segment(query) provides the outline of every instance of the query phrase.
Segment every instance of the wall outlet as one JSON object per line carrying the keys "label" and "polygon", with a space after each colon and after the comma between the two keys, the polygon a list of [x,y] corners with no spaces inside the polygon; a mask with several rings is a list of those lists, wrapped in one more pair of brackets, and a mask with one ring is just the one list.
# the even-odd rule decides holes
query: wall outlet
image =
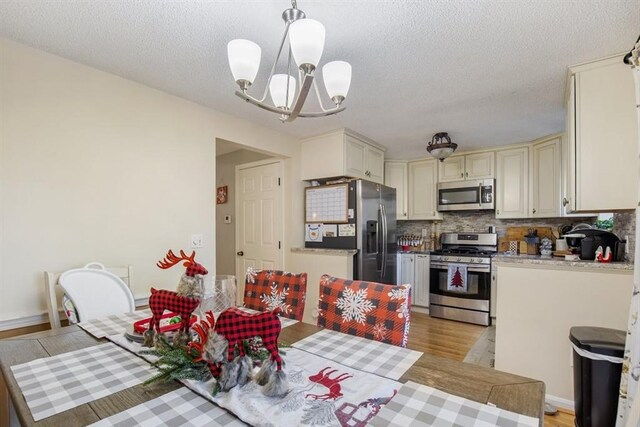
{"label": "wall outlet", "polygon": [[204,247],[203,246],[203,242],[204,238],[203,239],[203,234],[193,234],[192,236],[191,234],[190,247],[191,249],[200,248]]}
{"label": "wall outlet", "polygon": [[625,250],[625,254],[628,255],[629,253],[630,244],[630,240],[628,235],[624,235],[626,236],[624,237],[626,241]]}
{"label": "wall outlet", "polygon": [[224,223],[226,224],[230,224],[232,223],[232,219],[231,215],[225,215],[224,218]]}

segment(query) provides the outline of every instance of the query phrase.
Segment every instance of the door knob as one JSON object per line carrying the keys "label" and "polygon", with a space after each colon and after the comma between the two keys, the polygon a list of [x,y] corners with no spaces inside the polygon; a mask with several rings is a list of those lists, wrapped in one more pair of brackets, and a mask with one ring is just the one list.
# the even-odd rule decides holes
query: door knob
{"label": "door knob", "polygon": [[238,252],[237,253],[238,256],[243,256],[244,254],[244,252],[242,251],[240,251]]}
{"label": "door knob", "polygon": [[563,202],[562,200],[563,206],[565,206],[569,204],[569,200],[567,198],[563,198]]}

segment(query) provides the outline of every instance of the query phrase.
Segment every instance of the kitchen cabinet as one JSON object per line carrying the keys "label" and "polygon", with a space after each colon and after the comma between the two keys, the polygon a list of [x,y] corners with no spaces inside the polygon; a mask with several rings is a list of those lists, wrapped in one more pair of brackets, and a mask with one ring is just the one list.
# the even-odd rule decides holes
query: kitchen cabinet
{"label": "kitchen cabinet", "polygon": [[529,146],[496,151],[496,208],[495,217],[500,219],[515,218],[525,218],[529,217],[528,205],[529,205]]}
{"label": "kitchen cabinet", "polygon": [[429,274],[430,254],[399,253],[398,272],[397,271],[398,280],[398,284],[412,284],[412,306],[428,307],[429,301]]}
{"label": "kitchen cabinet", "polygon": [[346,129],[337,131],[304,140],[301,149],[301,179],[306,180],[326,179],[344,176],[363,179],[383,184],[384,180],[384,148],[368,138]]}
{"label": "kitchen cabinet", "polygon": [[487,179],[495,177],[494,169],[495,169],[495,152],[482,152],[473,154],[453,156],[446,159],[438,164],[438,182],[449,182],[476,179]]}
{"label": "kitchen cabinet", "polygon": [[424,307],[429,307],[429,289],[430,283],[429,279],[430,277],[429,273],[430,265],[430,254],[416,254],[415,259],[414,281],[413,294],[413,305]]}
{"label": "kitchen cabinet", "polygon": [[497,260],[493,263],[497,268],[497,286],[500,302],[497,306],[495,369],[545,381],[547,393],[567,401],[573,400],[573,381],[570,355],[572,351],[571,344],[567,336],[570,328],[577,325],[594,325],[616,329],[626,330],[629,307],[629,299],[633,285],[633,270],[617,270],[593,267],[557,266],[509,263]]}
{"label": "kitchen cabinet", "polygon": [[635,209],[637,202],[637,144],[638,126],[636,114],[634,84],[631,69],[622,62],[621,55],[569,68],[569,73],[567,93],[567,123],[568,147],[565,165],[568,171],[566,202],[570,211],[577,212],[590,212]]}
{"label": "kitchen cabinet", "polygon": [[438,169],[437,160],[433,159],[428,159],[408,163],[408,219],[413,220],[435,220],[442,219],[441,215],[437,210],[437,185]]}
{"label": "kitchen cabinet", "polygon": [[561,193],[562,187],[561,164],[562,136],[561,135],[532,143],[531,148],[531,168],[530,217],[535,218],[561,217]]}
{"label": "kitchen cabinet", "polygon": [[385,185],[396,189],[396,220],[404,220],[408,219],[407,193],[408,189],[407,182],[407,162],[401,161],[386,161],[385,166],[384,178]]}

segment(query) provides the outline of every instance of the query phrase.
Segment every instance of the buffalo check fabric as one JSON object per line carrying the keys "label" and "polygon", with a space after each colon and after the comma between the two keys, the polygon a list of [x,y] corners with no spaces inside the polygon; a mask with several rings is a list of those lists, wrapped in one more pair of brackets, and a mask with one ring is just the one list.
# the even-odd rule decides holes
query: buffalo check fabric
{"label": "buffalo check fabric", "polygon": [[410,426],[415,427],[428,426],[451,427],[488,427],[492,426],[513,427],[536,427],[540,424],[537,418],[530,417],[466,399],[440,391],[430,387],[412,382],[408,382],[401,387],[396,396],[370,421],[368,425],[383,427],[391,426],[402,427]]}
{"label": "buffalo check fabric", "polygon": [[261,311],[271,311],[277,308],[281,308],[281,316],[297,320],[302,320],[305,305],[307,280],[307,273],[296,274],[288,272],[273,270],[256,270],[250,267],[247,271],[244,298],[244,306],[253,309]]}
{"label": "buffalo check fabric", "polygon": [[107,427],[111,426],[126,427],[133,427],[138,426],[145,427],[168,426],[166,427],[195,426],[246,426],[246,424],[227,411],[215,405],[187,388],[184,387],[139,405],[90,425],[96,427]]}
{"label": "buffalo check fabric", "polygon": [[349,335],[325,329],[293,344],[293,347],[354,368],[392,379],[398,380],[424,353],[359,337]]}
{"label": "buffalo check fabric", "polygon": [[147,362],[111,343],[99,345],[51,357],[39,359],[11,367],[12,371],[35,421],[37,421],[78,406],[101,398],[141,383],[152,375],[153,371]]}
{"label": "buffalo check fabric", "polygon": [[147,309],[128,313],[124,313],[110,316],[103,318],[90,320],[79,323],[78,326],[97,338],[103,338],[110,335],[121,334],[125,332],[136,321],[151,317],[151,312]]}
{"label": "buffalo check fabric", "polygon": [[411,285],[388,285],[380,283],[336,278],[328,275],[323,275],[320,280],[317,326],[399,346],[406,347],[410,323]]}

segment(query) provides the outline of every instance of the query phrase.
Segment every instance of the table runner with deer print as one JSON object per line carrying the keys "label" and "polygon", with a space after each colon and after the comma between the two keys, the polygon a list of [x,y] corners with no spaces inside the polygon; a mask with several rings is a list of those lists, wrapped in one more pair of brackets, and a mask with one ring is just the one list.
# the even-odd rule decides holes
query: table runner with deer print
{"label": "table runner with deer print", "polygon": [[359,427],[364,427],[397,392],[402,384],[398,382],[352,368],[294,348],[289,348],[281,352],[284,362],[283,368],[286,372],[290,387],[289,393],[284,398],[271,398],[263,396],[260,386],[253,382],[235,387],[228,392],[221,392],[212,397],[213,381],[206,382],[184,381],[185,385],[199,394],[231,412],[246,423],[255,426],[337,425]]}
{"label": "table runner with deer print", "polygon": [[325,329],[291,345],[294,347],[309,352],[354,368],[392,379],[397,380],[422,356],[422,352],[350,335]]}

